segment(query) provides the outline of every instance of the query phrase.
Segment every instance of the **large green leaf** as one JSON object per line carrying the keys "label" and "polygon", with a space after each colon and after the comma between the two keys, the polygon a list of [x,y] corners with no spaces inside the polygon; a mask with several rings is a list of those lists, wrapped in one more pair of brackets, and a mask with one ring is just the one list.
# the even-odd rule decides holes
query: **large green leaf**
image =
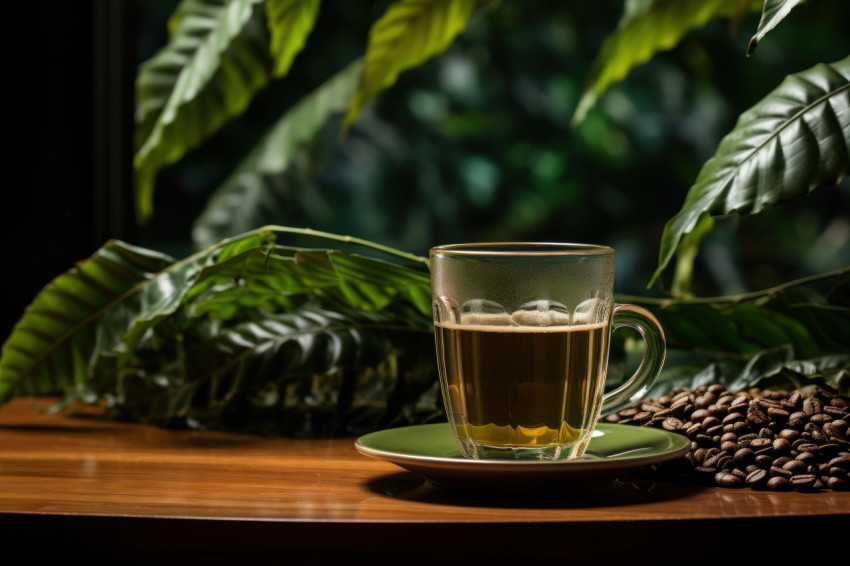
{"label": "large green leaf", "polygon": [[463,31],[479,0],[399,0],[390,6],[385,13],[371,28],[365,57],[366,63],[358,89],[352,99],[344,121],[344,128],[348,128],[366,104],[380,92],[394,84],[400,73],[421,64],[446,49],[458,34]]}
{"label": "large green leaf", "polygon": [[275,61],[273,73],[276,78],[286,75],[296,56],[303,48],[307,38],[313,28],[319,10],[320,0],[266,0],[266,10],[269,30],[271,34],[270,49]]}
{"label": "large green leaf", "polygon": [[[396,395],[407,404],[418,401],[437,381],[427,374],[405,378],[403,372],[416,372],[421,360],[401,360],[399,349],[406,344],[432,341],[430,329],[422,326],[419,315],[402,308],[373,313],[343,308],[330,310],[309,303],[280,315],[267,313],[257,318],[219,329],[213,336],[191,336],[194,361],[184,373],[156,378],[160,368],[143,364],[109,385],[120,402],[118,410],[122,416],[156,424],[201,423],[205,426],[220,426],[226,420],[228,428],[253,429],[274,427],[274,432],[321,434],[363,432],[365,428],[379,426],[380,421],[399,417],[390,400]],[[432,404],[431,413],[440,408]]]}
{"label": "large green leaf", "polygon": [[659,265],[651,281],[650,286],[667,265],[680,246],[683,237],[693,232],[705,215],[756,214],[766,206],[784,202],[819,188],[837,185],[850,172],[850,56],[832,64],[819,64],[808,70],[789,76],[773,91],[740,116],[735,128],[721,141],[714,156],[706,162],[688,193],[682,208],[665,226],[659,254]]}
{"label": "large green leaf", "polygon": [[268,83],[271,65],[268,53],[268,37],[261,0],[183,0],[175,13],[172,32],[168,45],[140,67],[137,81],[136,150],[134,158],[137,218],[146,220],[152,212],[155,175],[162,167],[178,160],[189,150],[199,145],[228,121],[244,111],[255,93]]}
{"label": "large green leaf", "polygon": [[600,97],[612,84],[625,78],[633,68],[650,60],[657,52],[673,48],[689,31],[701,27],[713,19],[723,17],[738,18],[744,11],[760,9],[762,3],[752,0],[627,0],[624,9],[624,14],[616,30],[606,38],[594,64],[573,118],[573,125],[581,122]]}
{"label": "large green leaf", "polygon": [[747,51],[748,56],[753,53],[764,36],[771,30],[796,7],[808,1],[809,0],[765,0],[761,17],[756,34],[754,34],[749,43]]}
{"label": "large green leaf", "polygon": [[[134,365],[137,353],[152,349],[194,347],[182,334],[191,331],[200,342],[198,327],[204,328],[208,339],[221,329],[221,320],[245,320],[263,306],[269,312],[287,311],[309,300],[326,302],[334,308],[356,308],[367,314],[389,308],[418,320],[420,331],[430,326],[430,289],[424,259],[350,237],[323,234],[315,231],[270,226],[224,241],[177,262],[165,256],[118,242],[110,242],[95,255],[55,280],[39,294],[4,344],[0,361],[0,404],[19,394],[52,392],[82,383],[77,389],[97,397],[99,388],[118,379],[123,369]],[[277,234],[287,232],[333,240],[396,256],[419,267],[405,267],[382,260],[327,250],[297,250],[272,245]],[[182,350],[180,361],[167,362],[183,369],[171,373],[161,363],[159,370],[166,382],[202,360],[188,359]],[[288,299],[301,294],[297,304]],[[217,314],[212,321],[205,314]]]}
{"label": "large green leaf", "polygon": [[101,352],[121,347],[121,337],[136,321],[141,310],[167,301],[173,284],[185,285],[185,273],[162,274],[174,260],[161,254],[111,240],[91,257],[78,263],[74,268],[56,278],[42,290],[28,308],[3,345],[0,360],[0,405],[16,395],[51,393],[86,379]]}
{"label": "large green leaf", "polygon": [[363,61],[358,59],[347,66],[285,113],[256,146],[243,160],[229,178],[213,193],[193,227],[193,240],[198,247],[210,246],[225,237],[251,230],[272,220],[266,217],[267,211],[277,209],[277,202],[289,198],[292,181],[285,175],[297,161],[298,149],[315,137],[318,132],[332,114],[344,111],[357,87],[363,68]]}

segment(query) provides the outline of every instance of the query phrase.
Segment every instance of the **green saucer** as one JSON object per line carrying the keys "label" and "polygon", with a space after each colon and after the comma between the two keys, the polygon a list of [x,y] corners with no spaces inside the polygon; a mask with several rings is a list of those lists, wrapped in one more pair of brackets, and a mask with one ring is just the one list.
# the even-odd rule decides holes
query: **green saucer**
{"label": "green saucer", "polygon": [[482,490],[517,491],[534,491],[542,489],[580,490],[609,485],[618,475],[654,464],[681,457],[688,452],[689,440],[685,436],[654,428],[600,423],[595,430],[585,457],[580,459],[556,461],[478,460],[464,458],[460,453],[448,422],[383,430],[364,435],[355,442],[356,449],[363,454],[390,462],[420,475],[432,483],[441,487]]}

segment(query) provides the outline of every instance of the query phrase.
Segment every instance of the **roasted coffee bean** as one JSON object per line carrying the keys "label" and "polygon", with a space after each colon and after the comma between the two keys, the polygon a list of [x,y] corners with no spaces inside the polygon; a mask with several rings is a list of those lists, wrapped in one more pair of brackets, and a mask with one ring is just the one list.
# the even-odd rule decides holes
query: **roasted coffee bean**
{"label": "roasted coffee bean", "polygon": [[797,474],[801,473],[806,469],[808,465],[806,463],[799,460],[791,460],[781,465],[782,469],[792,472],[793,474]]}
{"label": "roasted coffee bean", "polygon": [[740,421],[744,421],[746,419],[745,415],[737,412],[729,412],[723,419],[721,422],[725,425],[732,424]]}
{"label": "roasted coffee bean", "polygon": [[789,481],[792,488],[801,491],[813,489],[815,482],[817,479],[815,475],[811,474],[799,474],[791,477]]}
{"label": "roasted coffee bean", "polygon": [[788,425],[789,425],[795,428],[800,428],[808,422],[808,417],[806,413],[801,411],[799,411],[789,415],[788,421]]}
{"label": "roasted coffee bean", "polygon": [[700,422],[706,418],[710,415],[708,411],[704,409],[694,410],[690,415],[690,419],[695,422]]}
{"label": "roasted coffee bean", "polygon": [[848,471],[850,471],[850,455],[844,455],[831,459],[828,463],[829,467],[838,467]]}
{"label": "roasted coffee bean", "polygon": [[796,460],[804,462],[808,464],[810,463],[814,463],[817,457],[813,453],[809,452],[802,452],[796,456]]}
{"label": "roasted coffee bean", "polygon": [[751,404],[748,409],[746,415],[748,421],[754,425],[759,426],[767,423],[768,419],[767,415],[755,404]]}
{"label": "roasted coffee bean", "polygon": [[769,470],[771,476],[776,477],[783,477],[790,478],[794,473],[781,467],[771,466]]}
{"label": "roasted coffee bean", "polygon": [[740,448],[735,452],[733,456],[733,460],[740,465],[746,465],[753,460],[754,456],[753,450],[749,448]]}
{"label": "roasted coffee bean", "polygon": [[782,429],[778,434],[779,438],[782,438],[791,442],[799,438],[801,432],[793,429]]}
{"label": "roasted coffee bean", "polygon": [[773,421],[779,422],[783,422],[787,421],[790,414],[789,412],[782,408],[774,408],[772,407],[767,410],[767,416]]}
{"label": "roasted coffee bean", "polygon": [[812,396],[807,398],[803,402],[802,408],[805,414],[810,417],[816,414],[823,412],[823,402],[816,397]]}
{"label": "roasted coffee bean", "polygon": [[768,489],[772,491],[786,491],[790,489],[790,483],[787,477],[776,476],[769,479],[766,484]]}
{"label": "roasted coffee bean", "polygon": [[733,474],[723,471],[725,472],[718,472],[714,477],[714,484],[722,487],[733,488],[743,487],[744,483],[740,478]]}
{"label": "roasted coffee bean", "polygon": [[843,491],[847,490],[850,485],[847,480],[839,477],[832,476],[827,480],[826,484],[829,489],[837,491]]}
{"label": "roasted coffee bean", "polygon": [[746,484],[751,487],[756,488],[763,487],[767,483],[769,478],[768,474],[765,470],[761,469],[756,469],[747,474],[746,479]]}
{"label": "roasted coffee bean", "polygon": [[768,455],[763,454],[761,455],[756,455],[754,459],[756,464],[763,468],[768,468],[772,463],[774,459]]}
{"label": "roasted coffee bean", "polygon": [[817,424],[821,426],[833,420],[832,416],[826,413],[819,413],[821,414],[816,414],[810,417],[810,422]]}
{"label": "roasted coffee bean", "polygon": [[716,384],[710,388],[702,386],[694,390],[675,388],[672,394],[655,400],[650,398],[607,419],[611,422],[660,428],[689,436],[690,445],[681,474],[689,470],[718,486],[731,487],[743,483],[752,487],[764,487],[771,480],[771,489],[794,489],[805,492],[828,487],[831,478],[838,478],[831,482],[845,490],[850,478],[849,415],[845,399],[817,389],[807,396],[801,392],[750,390],[733,394]]}

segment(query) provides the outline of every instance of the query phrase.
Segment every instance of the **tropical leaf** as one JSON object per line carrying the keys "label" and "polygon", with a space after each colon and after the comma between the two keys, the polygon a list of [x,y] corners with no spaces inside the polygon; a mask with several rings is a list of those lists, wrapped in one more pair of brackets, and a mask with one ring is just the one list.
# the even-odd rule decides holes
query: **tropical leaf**
{"label": "tropical leaf", "polygon": [[309,35],[313,28],[317,17],[321,0],[266,0],[266,10],[268,26],[271,34],[270,48],[274,61],[273,76],[281,77],[286,75],[296,56],[303,48]]}
{"label": "tropical leaf", "polygon": [[118,241],[110,241],[91,257],[78,263],[74,268],[56,278],[42,290],[28,308],[3,345],[0,357],[0,405],[17,395],[53,393],[87,378],[100,353],[120,346],[122,336],[135,320],[142,305],[155,305],[168,296],[167,289],[174,281],[169,277],[159,275],[174,262],[165,255],[131,246]]}
{"label": "tropical leaf", "polygon": [[140,67],[137,81],[136,150],[134,158],[137,218],[143,222],[152,212],[155,175],[161,168],[180,159],[186,152],[198,146],[228,121],[245,110],[255,93],[267,84],[270,76],[270,63],[268,53],[268,35],[263,19],[262,0],[182,0],[172,20],[173,30],[168,45]]}
{"label": "tropical leaf", "polygon": [[244,307],[261,307],[271,312],[279,312],[292,306],[294,297],[305,295],[345,308],[353,308],[368,312],[380,311],[399,299],[416,308],[422,317],[424,327],[430,328],[430,280],[427,272],[390,263],[382,260],[330,250],[290,248],[276,246],[256,248],[207,268],[201,276],[197,287],[191,292],[193,315],[198,316],[210,312],[225,320],[234,317]]}
{"label": "tropical leaf", "polygon": [[[418,321],[419,331],[430,328],[430,287],[424,259],[350,237],[324,234],[325,238],[389,254],[422,267],[405,267],[380,260],[328,250],[295,250],[272,245],[278,232],[322,237],[319,232],[270,226],[224,241],[177,262],[164,255],[111,241],[92,257],[52,282],[37,296],[4,345],[0,359],[0,404],[16,395],[74,388],[74,394],[98,397],[104,383],[114,383],[128,367],[133,375],[148,349],[178,348],[173,355],[157,356],[159,373],[156,380],[168,383],[201,361],[187,359],[185,349],[204,342],[221,330],[221,321],[233,318],[238,322],[256,315],[258,307],[291,309],[310,301],[323,301],[338,309],[355,308],[364,311],[363,317],[391,306],[397,317]],[[298,303],[274,301],[302,294]],[[232,302],[213,299],[219,294]],[[192,331],[192,341],[182,334]],[[209,321],[205,314],[219,315]]]}
{"label": "tropical leaf", "polygon": [[366,104],[380,92],[393,85],[401,72],[417,66],[443,51],[466,26],[469,19],[480,0],[400,0],[390,5],[384,15],[371,27],[365,58],[366,62],[361,81],[345,116],[343,127],[347,130]]}
{"label": "tropical leaf", "polygon": [[718,18],[737,18],[746,11],[760,9],[762,2],[753,0],[627,0],[624,9],[624,14],[616,30],[605,39],[592,69],[572,120],[573,125],[580,123],[610,85],[625,78],[632,69],[648,61],[658,52],[673,48],[689,31],[701,27],[711,20]]}
{"label": "tropical leaf", "polygon": [[424,372],[415,379],[405,379],[403,371],[416,371],[422,360],[400,360],[399,348],[411,342],[432,340],[430,328],[423,328],[417,315],[406,319],[406,309],[369,313],[354,309],[336,308],[330,311],[314,303],[309,303],[285,313],[269,314],[218,330],[214,336],[205,337],[193,336],[193,355],[197,358],[185,373],[176,377],[151,379],[159,373],[158,366],[141,366],[111,385],[120,401],[119,414],[140,421],[163,425],[201,423],[205,426],[221,426],[222,421],[228,421],[228,428],[257,428],[257,423],[273,424],[277,432],[321,434],[361,432],[366,428],[399,416],[389,400],[400,393],[407,404],[417,401],[437,381]]}
{"label": "tropical leaf", "polygon": [[765,0],[761,17],[756,34],[753,35],[748,45],[747,54],[748,56],[752,54],[758,46],[763,37],[788,15],[792,9],[808,1],[809,0]]}
{"label": "tropical leaf", "polygon": [[773,91],[740,116],[735,127],[720,143],[713,157],[704,164],[681,209],[665,226],[659,253],[659,265],[649,285],[659,276],[681,245],[682,238],[693,231],[706,215],[756,214],[766,206],[782,203],[820,188],[838,185],[850,170],[850,56],[832,64],[819,64],[808,70],[789,76]]}
{"label": "tropical leaf", "polygon": [[[670,347],[674,349],[691,350],[707,353],[719,353],[745,359],[763,350],[785,345],[790,346],[797,358],[811,358],[850,351],[850,267],[788,283],[774,288],[736,296],[704,298],[662,299],[622,296],[618,300],[637,303],[649,308],[662,324]],[[818,292],[817,287],[828,283],[832,285],[828,292]]]}
{"label": "tropical leaf", "polygon": [[359,58],[347,66],[285,113],[256,146],[242,161],[231,176],[210,196],[204,209],[194,224],[192,234],[196,246],[201,247],[212,245],[226,237],[253,229],[272,220],[266,216],[268,211],[278,209],[278,202],[291,198],[289,189],[294,182],[287,174],[297,162],[299,148],[313,139],[332,114],[344,111],[357,87],[363,68],[363,61]]}

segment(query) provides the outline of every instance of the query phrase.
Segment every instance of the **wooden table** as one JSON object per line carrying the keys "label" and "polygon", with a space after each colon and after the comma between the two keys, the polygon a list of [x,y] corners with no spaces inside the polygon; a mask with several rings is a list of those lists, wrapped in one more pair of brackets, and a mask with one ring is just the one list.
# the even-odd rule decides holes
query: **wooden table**
{"label": "wooden table", "polygon": [[850,492],[785,493],[686,486],[652,480],[640,475],[625,477],[611,488],[589,493],[536,495],[494,495],[453,492],[432,486],[413,473],[357,453],[350,438],[325,440],[269,439],[206,431],[171,431],[143,425],[109,422],[94,416],[59,416],[34,413],[31,405],[49,406],[49,400],[17,399],[0,410],[0,539],[5,538],[4,546],[59,551],[62,555],[147,562],[169,556],[174,562],[202,556],[208,563],[221,563],[235,557],[295,559],[292,563],[354,563],[383,556],[405,557],[407,563],[445,563],[447,554],[484,556],[489,563],[519,563],[515,557],[544,556],[608,563],[616,557],[656,559],[685,552],[692,557],[695,546],[712,562],[738,540],[762,559],[776,549],[775,540],[753,537],[753,532],[769,528],[780,538],[797,530],[847,533]]}

